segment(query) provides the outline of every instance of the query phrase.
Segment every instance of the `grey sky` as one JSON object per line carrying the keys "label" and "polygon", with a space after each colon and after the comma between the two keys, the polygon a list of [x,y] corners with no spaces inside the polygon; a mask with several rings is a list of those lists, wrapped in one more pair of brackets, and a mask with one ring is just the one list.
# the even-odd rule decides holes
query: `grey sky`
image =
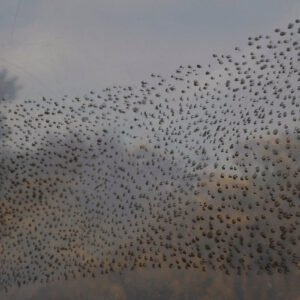
{"label": "grey sky", "polygon": [[[261,124],[246,122],[245,111],[254,119],[270,111],[269,102],[252,101],[252,91],[244,90],[230,92],[215,105],[213,94],[202,101],[196,97],[188,99],[205,82],[205,70],[189,75],[192,85],[184,91],[187,101],[181,101],[181,86],[188,83],[169,78],[179,65],[194,64],[208,65],[213,53],[240,55],[253,50],[246,47],[248,36],[274,33],[274,27],[285,27],[300,15],[300,0],[105,0],[0,0],[0,96],[18,100],[12,105],[4,101],[0,103],[1,147],[2,170],[9,170],[0,172],[1,193],[7,201],[24,199],[24,191],[15,184],[16,174],[23,163],[28,170],[25,191],[44,190],[46,200],[65,192],[68,186],[72,192],[68,202],[58,200],[60,208],[40,205],[43,213],[35,215],[30,206],[20,212],[23,217],[16,228],[8,227],[15,237],[6,235],[9,247],[1,246],[0,253],[12,257],[31,251],[54,253],[67,239],[54,238],[56,227],[48,230],[48,212],[56,216],[53,222],[61,229],[58,219],[63,220],[66,216],[61,208],[72,207],[76,194],[82,205],[75,205],[77,210],[68,211],[69,220],[64,223],[68,229],[81,224],[75,236],[86,241],[86,254],[97,254],[97,247],[90,242],[91,236],[87,226],[100,224],[108,232],[119,234],[119,223],[106,223],[105,215],[96,219],[94,211],[95,199],[114,199],[115,194],[123,192],[120,183],[127,184],[127,177],[137,169],[138,176],[128,185],[133,192],[121,197],[123,201],[140,197],[140,186],[159,203],[168,190],[173,190],[180,195],[184,184],[188,193],[183,194],[199,204],[211,190],[215,191],[213,175],[223,189],[228,188],[229,176],[222,176],[240,172],[241,176],[255,169],[255,157],[230,159],[230,155],[236,150],[248,154],[244,144],[227,149],[232,140],[251,136],[253,130],[253,146],[258,126],[265,132],[264,122],[275,128],[279,117],[278,111],[284,110],[283,125],[295,126],[298,106],[283,107],[289,88],[282,93],[272,108],[276,113],[265,116]],[[290,298],[297,293],[297,279],[294,273],[282,279],[278,274],[258,280],[252,277],[246,282],[235,277],[207,274],[199,279],[198,273],[186,273],[184,277],[172,271],[164,271],[158,274],[150,272],[133,273],[125,276],[113,275],[85,282],[81,279],[67,284],[33,285],[11,290],[9,294],[0,294],[0,299],[71,299],[82,299],[82,293],[89,299],[120,299],[189,299],[202,293],[212,299],[225,296],[240,299],[247,294],[251,299]],[[156,88],[146,104],[141,104],[145,117],[131,131],[132,120],[143,112],[130,108],[125,114],[125,100],[113,107],[99,105],[111,100],[104,91],[98,99],[98,92],[110,85],[128,85],[141,86],[140,81],[149,77],[151,73],[163,74],[177,89],[157,109],[151,100],[152,95],[162,100],[166,86],[158,83],[160,79],[153,76]],[[193,177],[209,158],[208,172],[216,170],[216,175],[203,172],[201,191],[192,195]],[[9,260],[2,263],[2,282],[20,276],[6,272],[17,269],[22,274],[26,264],[9,266]],[[241,188],[237,192],[229,190],[230,210],[244,194],[244,177],[239,185],[234,183],[234,188]],[[71,97],[52,103],[48,97],[60,99],[66,94],[73,96],[86,94],[94,90],[86,101],[76,103]],[[47,230],[48,235],[43,240],[32,232],[30,221]],[[281,75],[277,83],[264,91],[273,98],[274,88],[286,87],[286,77]],[[221,77],[210,84],[206,96],[220,81],[224,87],[228,72],[224,69]],[[119,247],[125,238],[111,234],[104,242],[116,240],[115,247]],[[144,92],[135,87],[130,100],[136,105],[134,96],[143,100]],[[33,174],[31,167],[38,169],[39,156],[46,158],[45,168]],[[271,185],[276,169],[270,169],[266,183],[267,188]],[[255,59],[247,65],[254,71],[260,69]],[[155,190],[147,183],[158,179],[161,185]],[[116,211],[117,202],[109,202],[104,208]],[[152,206],[150,216],[160,213],[160,205]],[[291,85],[297,87],[298,74],[293,73]],[[69,246],[77,251],[81,247],[75,239]],[[2,220],[5,225],[13,218],[8,212]],[[75,158],[67,157],[72,143],[77,145],[72,151]],[[69,104],[63,114],[54,107]],[[145,113],[163,116],[149,121]],[[242,101],[229,100],[232,93],[241,97]],[[128,176],[117,177],[118,170],[124,172],[126,166]],[[150,211],[137,209],[141,219]],[[206,120],[193,115],[196,107]],[[256,155],[262,155],[262,146],[253,149]],[[100,241],[102,230],[97,232],[93,239]],[[144,222],[134,227],[149,227],[150,223]],[[61,179],[52,186],[51,176]],[[28,238],[17,242],[21,232]],[[190,224],[197,210],[185,221]],[[213,65],[211,76],[219,73]],[[119,96],[128,98],[128,89]],[[148,172],[145,176],[139,175],[142,168]],[[103,154],[108,148],[111,154],[110,158]],[[290,174],[299,166],[294,162]],[[175,114],[175,118],[170,114],[169,104]],[[224,109],[228,101],[231,111]],[[105,145],[101,153],[98,143]],[[70,168],[69,173],[63,168],[64,164]],[[232,51],[238,45],[242,51]],[[160,165],[154,163],[154,153]],[[47,262],[42,257],[40,267]],[[249,162],[248,170],[241,168]],[[44,109],[48,107],[55,108],[50,112]],[[216,142],[211,142],[213,131]],[[83,152],[90,156],[81,156],[81,147]],[[266,214],[273,223],[272,214]],[[25,101],[30,97],[38,101]],[[162,150],[155,149],[158,142]],[[30,247],[24,243],[31,239]],[[60,272],[64,264],[55,269]],[[76,142],[74,133],[81,139]],[[181,114],[181,102],[185,105]],[[100,143],[95,137],[101,135]],[[150,290],[148,298],[144,293]],[[84,166],[78,165],[83,159]]]}
{"label": "grey sky", "polygon": [[93,88],[97,91],[114,84],[136,84],[153,72],[167,75],[172,72],[181,64],[194,64],[207,62],[212,52],[230,53],[235,44],[242,46],[246,44],[247,35],[267,33],[272,29],[297,17],[300,12],[300,3],[296,0],[203,0],[199,1],[157,0],[140,1],[134,0],[113,1],[79,0],[48,1],[26,0],[0,0],[0,67],[5,68],[13,75],[18,76],[23,88],[19,98],[31,97],[38,98],[44,95],[58,97],[64,94],[81,95]]}

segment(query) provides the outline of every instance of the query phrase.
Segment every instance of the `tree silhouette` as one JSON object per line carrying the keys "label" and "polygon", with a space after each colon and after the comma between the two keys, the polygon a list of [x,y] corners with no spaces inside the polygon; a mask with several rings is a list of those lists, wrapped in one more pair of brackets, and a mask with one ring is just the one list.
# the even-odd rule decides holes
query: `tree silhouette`
{"label": "tree silhouette", "polygon": [[[16,99],[17,95],[17,93],[22,87],[18,82],[17,83],[18,79],[16,76],[9,78],[7,69],[3,69],[0,73],[0,101],[11,101]],[[0,139],[8,135],[10,131],[10,128],[4,124],[4,117],[3,112],[2,114],[0,110]]]}
{"label": "tree silhouette", "polygon": [[[3,101],[10,101],[16,99],[17,95],[17,93],[21,88],[21,84],[20,86],[17,82],[18,80],[16,76],[14,77],[9,78],[7,69],[3,69],[0,73],[0,102]],[[10,128],[5,123],[4,117],[5,117],[3,113],[1,113],[1,107],[0,110],[0,139],[7,137],[10,133]],[[2,168],[1,170],[2,163],[0,160],[0,194],[1,192],[1,188],[3,184],[4,180],[4,174]],[[1,228],[5,223],[5,219],[3,214],[1,212],[0,217],[0,231],[1,233]],[[0,155],[2,151],[2,149],[1,148],[0,151]]]}
{"label": "tree silhouette", "polygon": [[9,78],[8,75],[8,71],[5,69],[3,69],[0,73],[0,99],[3,100],[12,100],[16,99],[17,95],[17,93],[21,88],[21,84],[20,86],[17,82],[17,77],[13,77]]}

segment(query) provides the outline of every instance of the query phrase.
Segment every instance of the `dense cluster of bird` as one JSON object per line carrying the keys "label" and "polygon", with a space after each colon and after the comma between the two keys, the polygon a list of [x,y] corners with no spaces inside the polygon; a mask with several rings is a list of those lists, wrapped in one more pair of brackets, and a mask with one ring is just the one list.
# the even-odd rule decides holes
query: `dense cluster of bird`
{"label": "dense cluster of bird", "polygon": [[300,47],[299,42],[300,20],[296,20],[283,30],[277,29],[269,36],[249,37],[248,46],[242,50],[236,47],[233,55],[213,54],[212,62],[208,66],[194,65],[180,66],[173,75],[166,79],[154,74],[136,86],[114,86],[99,93],[92,91],[82,98],[65,96],[59,100],[45,98],[12,103],[2,102],[0,121],[0,288],[81,277],[95,277],[114,272],[144,268],[160,268],[214,270],[221,270],[228,274],[288,272],[299,269],[300,129],[299,89],[300,71]]}

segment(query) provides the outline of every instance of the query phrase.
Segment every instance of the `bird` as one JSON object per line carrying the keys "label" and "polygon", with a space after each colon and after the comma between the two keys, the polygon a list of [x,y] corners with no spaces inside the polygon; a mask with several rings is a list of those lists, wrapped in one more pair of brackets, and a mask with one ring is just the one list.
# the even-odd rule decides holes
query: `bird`
{"label": "bird", "polygon": [[299,268],[300,127],[298,87],[299,75],[299,19],[282,29],[277,28],[268,36],[249,37],[246,49],[235,47],[232,55],[214,53],[208,64],[181,65],[165,78],[155,73],[131,86],[116,85],[99,91],[95,89],[81,97],[72,97],[32,99],[11,103],[2,101],[0,119],[0,242],[1,264],[0,289],[5,290],[37,282],[41,283],[78,278],[95,278],[129,270],[145,269],[212,270],[218,270],[227,274],[268,274],[293,272]]}

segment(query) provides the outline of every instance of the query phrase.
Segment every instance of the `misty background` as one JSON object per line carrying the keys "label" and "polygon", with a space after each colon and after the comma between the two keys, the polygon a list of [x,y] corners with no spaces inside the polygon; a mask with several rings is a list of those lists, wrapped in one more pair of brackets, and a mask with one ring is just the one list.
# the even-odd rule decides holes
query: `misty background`
{"label": "misty background", "polygon": [[[59,99],[64,95],[83,96],[91,90],[100,91],[108,86],[117,85],[136,85],[152,73],[170,74],[181,64],[207,64],[213,52],[231,53],[235,45],[246,47],[248,35],[262,34],[267,33],[277,27],[284,26],[300,14],[300,1],[293,0],[235,1],[236,0],[188,1],[138,1],[134,0],[118,1],[39,1],[33,0],[6,1],[0,0],[0,123],[9,124],[5,127],[0,127],[0,140],[11,137],[9,118],[13,112],[8,113],[2,106],[13,101],[14,105],[22,103],[27,99],[40,100],[43,96]],[[236,276],[229,277],[223,274],[164,270],[160,271],[142,270],[136,273],[113,274],[93,279],[85,279],[59,283],[38,284],[26,286],[1,294],[1,299],[46,299],[172,299],[297,299],[299,289],[297,288],[298,274],[290,276],[279,275],[243,278]],[[1,155],[12,160],[16,154],[12,151]],[[5,179],[5,173],[0,172],[0,177]]]}

